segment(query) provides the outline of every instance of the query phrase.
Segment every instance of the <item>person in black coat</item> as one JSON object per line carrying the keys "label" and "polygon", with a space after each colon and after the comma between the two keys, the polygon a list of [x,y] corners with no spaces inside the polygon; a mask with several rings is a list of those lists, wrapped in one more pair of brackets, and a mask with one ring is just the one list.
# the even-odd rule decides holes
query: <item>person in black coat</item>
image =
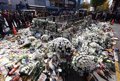
{"label": "person in black coat", "polygon": [[21,28],[20,18],[20,14],[16,11],[17,12],[14,12],[12,16],[13,16],[13,19],[16,24],[18,28]]}
{"label": "person in black coat", "polygon": [[20,16],[20,20],[22,23],[22,28],[25,27],[25,23],[26,19],[24,18],[26,18],[24,13],[21,13]]}
{"label": "person in black coat", "polygon": [[2,36],[3,38],[4,35],[3,28],[5,21],[4,23],[4,19],[0,13],[0,33]]}

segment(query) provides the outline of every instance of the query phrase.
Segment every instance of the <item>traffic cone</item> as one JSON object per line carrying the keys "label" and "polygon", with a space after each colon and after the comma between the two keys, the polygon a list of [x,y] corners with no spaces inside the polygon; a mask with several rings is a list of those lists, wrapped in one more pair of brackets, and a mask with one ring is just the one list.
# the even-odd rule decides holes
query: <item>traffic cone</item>
{"label": "traffic cone", "polygon": [[15,26],[13,24],[13,34],[16,35],[17,35],[17,31]]}
{"label": "traffic cone", "polygon": [[112,19],[111,24],[112,26],[114,23],[114,19]]}

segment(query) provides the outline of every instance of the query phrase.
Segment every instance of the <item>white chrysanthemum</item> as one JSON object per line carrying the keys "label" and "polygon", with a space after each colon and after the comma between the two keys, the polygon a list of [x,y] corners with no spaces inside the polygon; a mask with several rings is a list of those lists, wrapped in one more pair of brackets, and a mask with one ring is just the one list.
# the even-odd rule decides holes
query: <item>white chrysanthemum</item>
{"label": "white chrysanthemum", "polygon": [[[75,70],[83,69],[83,71],[86,67],[87,68],[91,70],[92,70],[96,67],[92,67],[96,65],[96,63],[94,61],[95,57],[94,56],[86,55],[82,55],[78,56],[74,56],[72,60],[72,67],[73,65]],[[92,66],[91,67],[91,65],[92,65]],[[89,67],[90,68],[88,68],[88,67]]]}

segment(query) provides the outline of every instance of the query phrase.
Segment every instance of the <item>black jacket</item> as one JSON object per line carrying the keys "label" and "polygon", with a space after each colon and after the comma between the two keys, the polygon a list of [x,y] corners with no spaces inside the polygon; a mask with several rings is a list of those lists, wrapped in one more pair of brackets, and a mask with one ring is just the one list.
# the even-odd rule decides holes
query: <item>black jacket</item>
{"label": "black jacket", "polygon": [[1,15],[0,18],[0,25],[4,24],[4,22],[5,22],[3,17]]}

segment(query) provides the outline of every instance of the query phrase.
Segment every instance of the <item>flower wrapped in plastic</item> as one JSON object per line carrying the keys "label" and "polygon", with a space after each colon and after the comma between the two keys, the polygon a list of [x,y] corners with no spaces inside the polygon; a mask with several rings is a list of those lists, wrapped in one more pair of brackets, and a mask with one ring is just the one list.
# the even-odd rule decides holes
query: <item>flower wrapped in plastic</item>
{"label": "flower wrapped in plastic", "polygon": [[74,56],[72,60],[72,65],[74,70],[80,73],[81,73],[82,70],[83,73],[87,70],[90,72],[96,68],[96,64],[97,64],[95,61],[95,56],[85,55],[82,55],[78,56]]}

